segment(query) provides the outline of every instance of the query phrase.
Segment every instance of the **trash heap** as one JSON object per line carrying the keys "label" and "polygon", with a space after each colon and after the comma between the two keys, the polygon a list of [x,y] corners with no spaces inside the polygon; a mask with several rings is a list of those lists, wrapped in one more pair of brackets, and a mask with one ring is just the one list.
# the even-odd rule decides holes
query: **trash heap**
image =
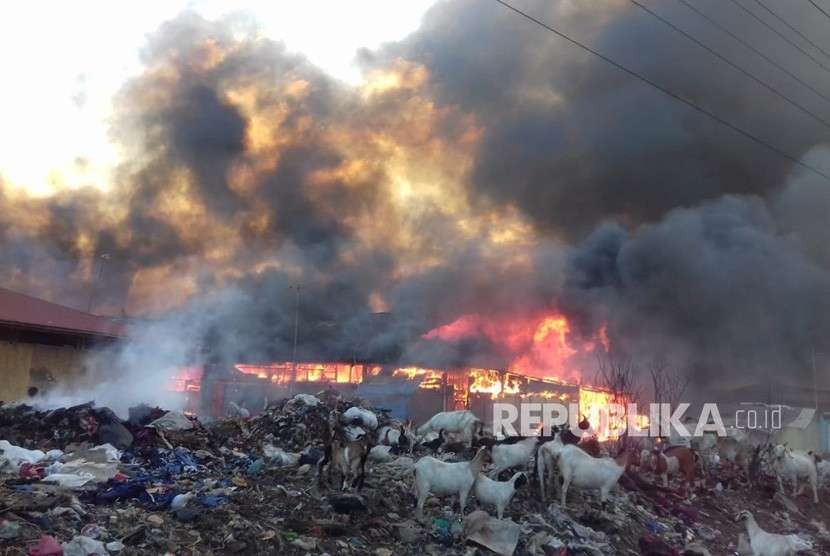
{"label": "trash heap", "polygon": [[[751,488],[742,484],[735,471],[725,466],[710,473],[706,487],[687,498],[680,490],[658,486],[650,475],[627,473],[604,510],[593,493],[570,489],[567,508],[540,501],[535,479],[517,493],[501,521],[473,501],[463,520],[458,518],[456,498],[429,498],[423,520],[415,517],[411,470],[419,454],[401,456],[388,463],[370,465],[364,489],[359,494],[318,486],[315,471],[332,410],[341,413],[360,400],[348,401],[328,392],[316,396],[300,395],[272,406],[257,417],[226,419],[205,423],[181,413],[145,406],[133,408],[127,421],[91,403],[52,411],[39,411],[27,406],[0,406],[0,552],[40,555],[141,554],[363,554],[379,556],[398,554],[663,555],[748,553],[741,539],[744,525],[733,522],[738,511],[750,508],[767,530],[800,534],[812,541],[816,554],[830,554],[830,510],[825,504],[815,506],[809,496],[787,497],[777,492],[775,483],[766,477]],[[390,422],[384,411],[375,411],[380,426]]]}

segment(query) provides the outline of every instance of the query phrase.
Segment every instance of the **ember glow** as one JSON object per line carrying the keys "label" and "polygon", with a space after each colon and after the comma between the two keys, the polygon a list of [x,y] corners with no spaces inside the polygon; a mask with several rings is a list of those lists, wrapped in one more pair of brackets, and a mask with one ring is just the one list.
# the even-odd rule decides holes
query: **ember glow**
{"label": "ember glow", "polygon": [[200,367],[187,367],[180,370],[175,376],[171,377],[168,386],[168,390],[176,392],[199,392],[204,369]]}
{"label": "ember glow", "polygon": [[238,364],[234,367],[244,374],[254,375],[259,378],[266,379],[276,384],[288,384],[293,380],[297,382],[311,382],[348,383],[358,384],[362,382],[366,376],[376,375],[380,370],[379,366],[356,364],[334,363],[301,363],[281,362],[261,365],[245,364]]}
{"label": "ember glow", "polygon": [[462,316],[450,323],[435,328],[424,334],[423,339],[450,342],[458,342],[480,338],[497,346],[499,350],[507,354],[510,362],[506,370],[520,374],[544,378],[556,378],[579,382],[583,375],[573,359],[575,355],[592,353],[596,350],[611,350],[605,325],[596,331],[595,337],[586,341],[573,337],[570,325],[565,315],[557,313],[546,313],[530,317],[485,317],[479,314],[470,314]]}
{"label": "ember glow", "polygon": [[402,377],[420,381],[420,388],[425,389],[439,389],[445,384],[444,373],[440,371],[431,369],[425,369],[414,367],[406,367],[393,370],[393,376]]}

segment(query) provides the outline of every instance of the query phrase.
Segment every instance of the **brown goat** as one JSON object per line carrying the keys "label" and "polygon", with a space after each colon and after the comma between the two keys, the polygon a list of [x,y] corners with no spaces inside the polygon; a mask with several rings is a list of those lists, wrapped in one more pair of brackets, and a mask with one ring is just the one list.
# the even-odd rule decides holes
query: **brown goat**
{"label": "brown goat", "polygon": [[341,490],[346,490],[350,487],[361,489],[365,480],[365,466],[371,446],[371,441],[368,434],[362,436],[356,440],[349,440],[343,428],[336,425],[330,432],[330,438],[325,447],[324,456],[317,464],[318,483],[323,484],[325,475],[330,475],[332,466],[341,474]]}
{"label": "brown goat", "polygon": [[693,486],[695,481],[695,472],[698,466],[697,462],[699,456],[690,448],[683,446],[673,446],[661,451],[655,449],[653,454],[652,465],[655,474],[663,477],[663,486],[668,486],[668,476],[675,474],[681,475],[689,487]]}

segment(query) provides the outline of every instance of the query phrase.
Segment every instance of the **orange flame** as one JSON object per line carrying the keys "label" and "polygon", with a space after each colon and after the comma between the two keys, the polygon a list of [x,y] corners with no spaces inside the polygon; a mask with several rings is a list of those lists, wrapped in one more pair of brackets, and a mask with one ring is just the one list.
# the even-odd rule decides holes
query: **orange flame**
{"label": "orange flame", "polygon": [[567,402],[570,400],[570,396],[567,392],[559,391],[555,391],[543,390],[545,391],[524,392],[519,394],[521,398],[525,399],[530,398],[535,399],[537,398],[547,400],[557,400],[561,402]]}
{"label": "orange flame", "polygon": [[[469,393],[489,393],[494,400],[501,394],[520,394],[520,384],[518,379],[507,374],[492,370],[480,369],[469,369],[469,375],[472,380],[469,387]],[[501,379],[504,374],[504,380]]]}
{"label": "orange flame", "polygon": [[614,397],[611,392],[596,390],[585,387],[581,387],[579,393],[579,413],[583,416],[596,428],[602,432],[598,436],[599,441],[604,441],[610,438],[617,438],[617,432],[616,423],[608,423],[609,429],[607,435],[600,425],[600,416],[605,414],[607,406],[614,403]]}
{"label": "orange flame", "polygon": [[356,384],[362,382],[366,376],[373,376],[380,372],[381,366],[371,366],[360,364],[334,363],[297,363],[296,366],[290,362],[281,362],[266,364],[236,364],[235,368],[245,374],[254,375],[260,378],[267,379],[276,384],[286,384],[292,381],[296,369],[296,382],[352,383]]}
{"label": "orange flame", "polygon": [[[608,417],[607,434],[599,434],[597,438],[601,441],[618,439],[627,427],[627,415],[608,415],[607,409],[609,405],[616,403],[625,407],[629,400],[616,400],[612,392],[582,386],[579,392],[579,410],[581,415],[585,416],[592,425],[598,425],[601,413]],[[649,416],[637,414],[633,416],[635,426],[640,429],[647,429],[649,425]]]}
{"label": "orange flame", "polygon": [[498,376],[498,372],[480,371],[476,370],[470,372],[470,377],[472,381],[469,388],[469,393],[489,393],[494,400],[502,391],[502,383]]}
{"label": "orange flame", "polygon": [[444,374],[443,372],[430,369],[425,369],[414,367],[406,367],[393,370],[393,376],[404,377],[411,379],[421,379],[420,386],[421,389],[439,389],[442,387]]}
{"label": "orange flame", "polygon": [[203,371],[202,367],[186,367],[179,369],[177,374],[169,379],[168,390],[176,392],[196,392],[200,391],[200,387]]}
{"label": "orange flame", "polygon": [[423,337],[428,340],[455,342],[470,338],[483,337],[490,341],[497,349],[505,353],[510,362],[507,367],[511,372],[539,377],[558,377],[580,382],[580,374],[575,356],[587,354],[601,348],[608,352],[610,346],[605,325],[598,330],[592,340],[580,342],[573,336],[570,324],[565,316],[554,312],[521,317],[503,318],[487,318],[479,314],[464,315],[451,322],[428,331]]}

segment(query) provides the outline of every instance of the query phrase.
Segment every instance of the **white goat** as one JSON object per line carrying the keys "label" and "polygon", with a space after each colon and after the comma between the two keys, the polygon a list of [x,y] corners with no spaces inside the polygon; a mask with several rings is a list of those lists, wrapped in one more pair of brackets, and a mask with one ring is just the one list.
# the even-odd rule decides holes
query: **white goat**
{"label": "white goat", "polygon": [[472,461],[467,462],[447,463],[430,456],[426,456],[417,461],[414,467],[414,487],[417,498],[417,514],[420,518],[423,514],[423,509],[427,496],[431,493],[438,495],[451,495],[455,494],[459,495],[460,513],[463,515],[467,499],[476,479],[488,457],[487,449],[482,446],[478,451]]}
{"label": "white goat", "polygon": [[557,457],[559,468],[563,478],[561,497],[561,505],[565,508],[567,491],[572,482],[575,486],[582,488],[598,489],[600,493],[600,500],[604,506],[609,492],[616,484],[628,465],[630,452],[626,451],[615,459],[609,457],[595,458],[575,445],[565,445],[559,452]]}
{"label": "white goat", "polygon": [[[546,500],[546,480],[553,477],[556,471],[556,464],[559,453],[564,446],[559,433],[557,433],[553,440],[544,443],[538,448],[536,458],[537,474],[540,484],[540,497],[543,502]],[[556,481],[550,481],[555,485]]]}
{"label": "white goat", "polygon": [[443,429],[446,433],[460,433],[463,441],[468,448],[471,445],[474,431],[478,428],[480,422],[472,412],[468,410],[456,410],[458,411],[443,412],[437,413],[425,423],[418,427],[416,431],[419,439],[423,439],[426,434],[430,432],[438,432]]}
{"label": "white goat", "polygon": [[785,535],[770,533],[764,530],[759,526],[751,512],[745,510],[740,512],[736,518],[736,521],[743,521],[746,525],[750,545],[755,556],[794,556],[799,550],[812,550],[812,545],[808,542],[795,535]]}
{"label": "white goat", "polygon": [[823,459],[816,464],[818,476],[818,484],[822,487],[826,487],[830,478],[830,461]]}
{"label": "white goat", "polygon": [[814,503],[818,503],[817,486],[818,482],[816,462],[816,458],[812,452],[793,451],[784,445],[778,445],[773,449],[772,458],[772,465],[777,477],[780,491],[784,490],[782,478],[786,478],[792,481],[794,494],[798,493],[797,481],[799,477],[806,478],[810,483],[813,493]]}
{"label": "white goat", "polygon": [[411,452],[416,442],[416,438],[412,430],[411,423],[408,421],[398,427],[390,425],[386,425],[380,428],[377,435],[377,443],[383,445],[396,445]]}
{"label": "white goat", "polygon": [[504,511],[514,495],[516,490],[527,483],[527,477],[525,473],[521,472],[517,472],[507,481],[496,481],[491,479],[480,473],[476,480],[474,490],[476,498],[483,504],[489,504],[495,506],[498,519],[502,519]]}
{"label": "white goat", "polygon": [[489,477],[493,478],[497,477],[500,472],[515,467],[526,467],[534,454],[539,443],[541,437],[529,437],[513,444],[498,444],[493,446],[491,450],[491,455],[494,465],[494,469],[489,473]]}
{"label": "white goat", "polygon": [[544,443],[538,448],[536,456],[536,465],[540,488],[540,497],[543,502],[546,500],[547,491],[546,484],[553,484],[555,488],[558,485],[559,470],[558,463],[558,455],[565,446],[572,446],[578,448],[590,456],[579,444],[564,444],[561,431],[555,434],[553,440]]}

